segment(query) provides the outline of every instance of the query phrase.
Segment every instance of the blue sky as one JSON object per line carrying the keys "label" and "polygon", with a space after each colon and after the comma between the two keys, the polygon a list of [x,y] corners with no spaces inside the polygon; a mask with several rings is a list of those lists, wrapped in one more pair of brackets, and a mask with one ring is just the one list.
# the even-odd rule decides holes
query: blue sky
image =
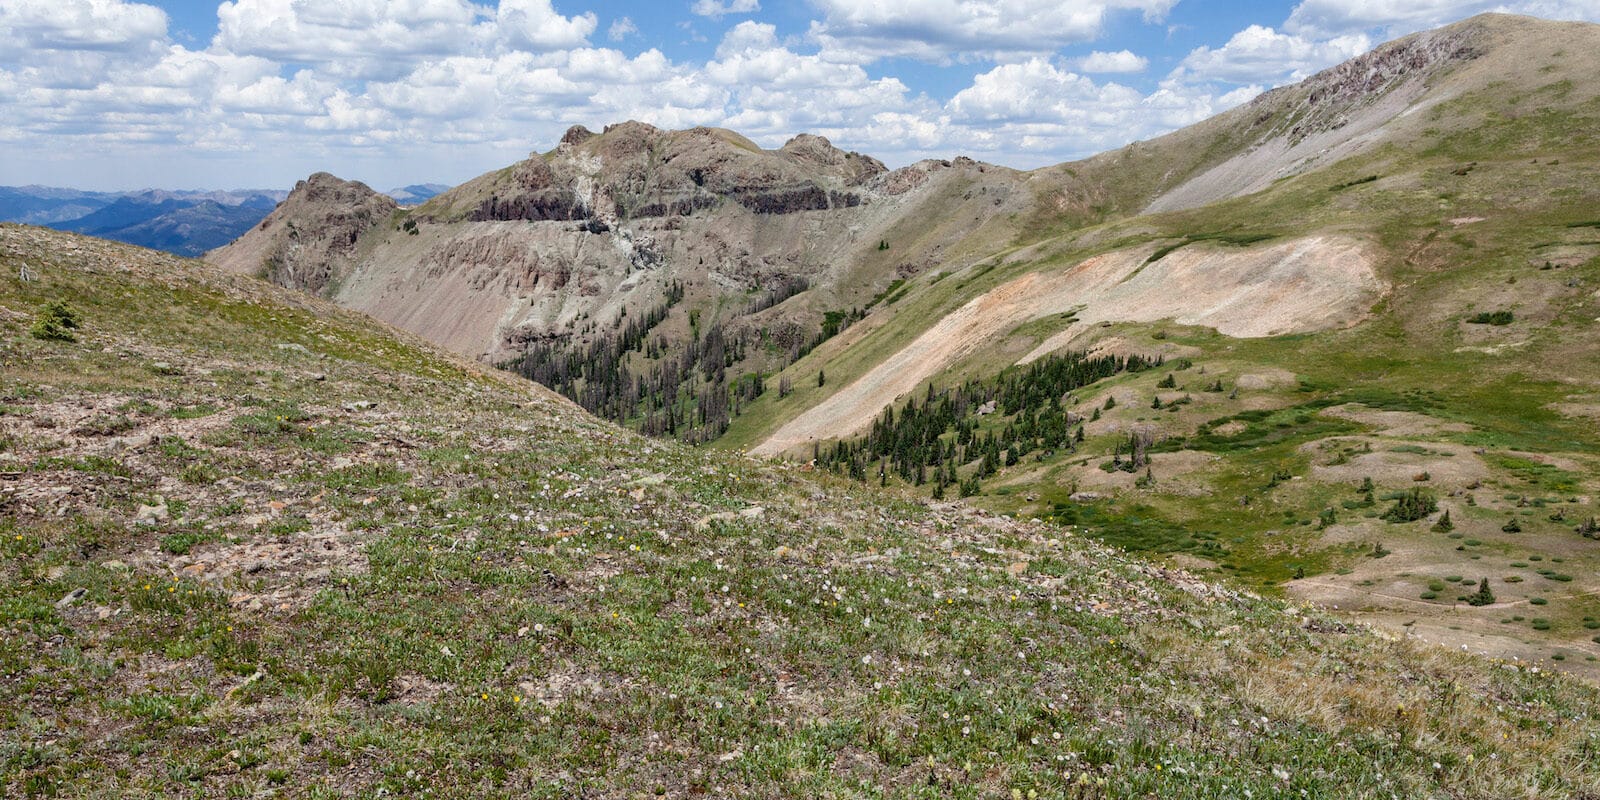
{"label": "blue sky", "polygon": [[1082,157],[1188,125],[1401,35],[1493,10],[1600,22],[1597,0],[810,0],[676,0],[647,4],[559,0],[254,0],[3,0],[0,17],[0,184],[36,183],[98,189],[287,187],[311,172],[325,170],[385,189],[416,182],[456,183],[552,146],[567,127],[637,119],[666,127],[728,126],[771,148],[800,132],[818,133],[897,166],[921,158],[963,155],[1025,169]]}

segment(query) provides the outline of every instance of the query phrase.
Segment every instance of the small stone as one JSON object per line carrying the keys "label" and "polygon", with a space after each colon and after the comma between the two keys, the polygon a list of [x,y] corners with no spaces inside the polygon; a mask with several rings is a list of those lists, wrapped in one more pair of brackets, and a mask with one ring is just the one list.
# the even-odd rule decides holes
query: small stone
{"label": "small stone", "polygon": [[55,603],[55,607],[59,609],[63,609],[76,604],[85,596],[87,590],[81,587],[72,590]]}
{"label": "small stone", "polygon": [[158,497],[155,505],[140,505],[135,516],[135,523],[142,525],[154,525],[167,520],[169,516],[169,510],[163,499]]}
{"label": "small stone", "polygon": [[321,382],[326,381],[327,377],[325,373],[314,373],[309,376],[309,380],[316,382]]}

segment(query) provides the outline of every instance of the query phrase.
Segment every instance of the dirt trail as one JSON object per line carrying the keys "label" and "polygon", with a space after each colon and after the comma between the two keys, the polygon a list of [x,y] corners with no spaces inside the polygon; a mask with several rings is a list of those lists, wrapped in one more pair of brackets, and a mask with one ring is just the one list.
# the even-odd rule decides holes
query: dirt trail
{"label": "dirt trail", "polygon": [[1152,264],[1146,264],[1156,245],[1101,254],[1060,271],[1027,274],[976,298],[940,320],[919,337],[860,378],[792,420],[751,451],[772,456],[817,440],[850,435],[867,426],[886,404],[924,385],[929,378],[1019,325],[1046,316],[1076,310],[1079,322],[1046,340],[1019,361],[1025,363],[1062,348],[1090,326],[1103,321],[1152,322],[1167,319],[1183,324],[1208,326],[1233,337],[1257,337],[1346,327],[1362,319],[1385,289],[1373,270],[1365,244],[1350,238],[1319,235],[1264,247],[1240,248],[1193,245],[1175,251]]}

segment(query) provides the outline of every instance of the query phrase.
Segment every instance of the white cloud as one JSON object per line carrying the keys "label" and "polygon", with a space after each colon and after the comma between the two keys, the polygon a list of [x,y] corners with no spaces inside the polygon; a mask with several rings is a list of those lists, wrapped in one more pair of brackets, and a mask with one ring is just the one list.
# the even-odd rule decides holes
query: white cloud
{"label": "white cloud", "polygon": [[[1217,49],[1198,49],[1154,91],[1098,77],[1145,70],[1149,62],[1126,49],[1064,60],[1060,46],[1094,39],[1115,13],[1160,18],[1177,0],[1091,0],[1069,3],[1034,0],[908,0],[905,6],[823,0],[809,39],[784,38],[775,25],[750,19],[731,26],[706,62],[675,62],[656,49],[637,53],[589,44],[600,24],[593,13],[559,14],[548,0],[230,0],[218,6],[219,33],[205,50],[190,50],[168,37],[166,17],[153,7],[114,0],[54,0],[64,13],[51,17],[33,0],[0,0],[0,139],[16,157],[0,162],[0,181],[107,184],[110,175],[146,175],[127,182],[285,185],[319,168],[383,185],[422,179],[460,180],[554,143],[566,126],[638,119],[666,128],[717,125],[733,128],[770,147],[806,130],[893,162],[966,154],[1015,166],[1038,166],[1081,156],[1174,129],[1243,102],[1284,75],[1270,64],[1311,69],[1364,42],[1357,37],[1331,42],[1265,28],[1248,30]],[[930,97],[864,65],[894,53],[942,61],[995,57],[996,61],[952,96]],[[624,17],[611,22],[605,34],[628,38],[636,28]],[[732,15],[756,3],[724,0],[715,6]],[[152,165],[186,164],[184,177]]]}
{"label": "white cloud", "polygon": [[1189,81],[1221,81],[1239,84],[1263,83],[1273,85],[1301,79],[1320,70],[1362,54],[1371,49],[1372,41],[1364,34],[1349,34],[1323,41],[1278,32],[1268,26],[1252,25],[1232,36],[1221,48],[1198,47],[1185,57],[1173,74],[1174,78]]}
{"label": "white cloud", "polygon": [[1283,28],[1289,32],[1309,37],[1322,38],[1378,30],[1388,38],[1449,23],[1476,14],[1490,11],[1533,15],[1550,19],[1600,21],[1600,3],[1589,0],[1426,0],[1304,0],[1293,9]]}
{"label": "white cloud", "polygon": [[[120,50],[130,47],[141,48],[166,37],[168,20],[165,12],[154,6],[117,0],[8,0],[0,6],[0,42],[15,54],[22,48],[57,50]],[[0,63],[11,59],[0,55]]]}
{"label": "white cloud", "polygon": [[972,84],[955,95],[942,109],[942,143],[947,152],[967,152],[1014,166],[1040,166],[1111,149],[1137,139],[1145,139],[1197,122],[1245,101],[1259,92],[1259,87],[1244,88],[1219,96],[1207,87],[1168,82],[1150,95],[1114,82],[1101,83],[1038,57],[1020,63],[1000,65],[974,77]]}
{"label": "white cloud", "polygon": [[553,9],[550,0],[500,0],[497,12],[497,33],[502,43],[516,49],[549,50],[582,46],[597,27],[597,18],[591,11],[570,18],[562,16]]}
{"label": "white cloud", "polygon": [[886,57],[909,57],[933,61],[976,58],[1012,60],[1024,55],[1048,53],[1068,44],[1093,40],[1101,35],[1106,20],[1116,12],[1140,12],[1148,21],[1163,18],[1177,0],[985,0],[816,0],[824,19],[813,22],[809,36],[827,49],[863,63]]}
{"label": "white cloud", "polygon": [[219,29],[212,48],[239,54],[260,56],[283,62],[312,64],[331,74],[359,78],[393,79],[424,59],[460,55],[482,55],[512,50],[548,51],[585,45],[599,23],[593,12],[566,18],[553,10],[549,0],[504,0],[491,12],[464,0],[342,0],[311,3],[295,0],[231,0],[218,6]]}
{"label": "white cloud", "polygon": [[1077,60],[1076,64],[1078,69],[1084,72],[1097,74],[1108,73],[1141,73],[1148,65],[1148,60],[1127,50],[1115,52],[1095,51]]}
{"label": "white cloud", "polygon": [[699,16],[717,18],[732,14],[747,14],[756,12],[760,10],[759,0],[728,0],[724,3],[717,0],[696,0],[691,9],[692,13]]}
{"label": "white cloud", "polygon": [[607,35],[612,42],[620,42],[632,35],[637,34],[639,30],[631,18],[625,16],[613,21],[608,28]]}
{"label": "white cloud", "polygon": [[779,43],[774,25],[744,20],[728,32],[716,50],[716,58],[699,70],[705,80],[728,91],[729,107],[724,124],[754,138],[787,136],[802,130],[818,131],[831,136],[881,112],[904,112],[913,106],[907,86],[895,77],[872,79],[860,65],[831,61],[822,54],[801,54]]}

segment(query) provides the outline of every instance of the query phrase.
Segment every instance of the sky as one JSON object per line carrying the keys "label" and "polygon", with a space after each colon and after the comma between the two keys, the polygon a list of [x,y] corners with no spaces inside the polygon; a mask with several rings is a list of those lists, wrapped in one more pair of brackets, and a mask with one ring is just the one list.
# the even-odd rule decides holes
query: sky
{"label": "sky", "polygon": [[705,125],[731,128],[770,148],[807,131],[898,166],[923,158],[969,157],[1024,169],[1076,159],[1186,126],[1406,34],[1490,11],[1600,22],[1600,0],[752,0],[660,0],[646,4],[595,0],[244,0],[0,0],[0,185],[38,184],[100,190],[286,188],[313,172],[326,171],[385,190],[425,182],[455,184],[553,147],[571,124],[594,129],[632,118],[671,129]]}

